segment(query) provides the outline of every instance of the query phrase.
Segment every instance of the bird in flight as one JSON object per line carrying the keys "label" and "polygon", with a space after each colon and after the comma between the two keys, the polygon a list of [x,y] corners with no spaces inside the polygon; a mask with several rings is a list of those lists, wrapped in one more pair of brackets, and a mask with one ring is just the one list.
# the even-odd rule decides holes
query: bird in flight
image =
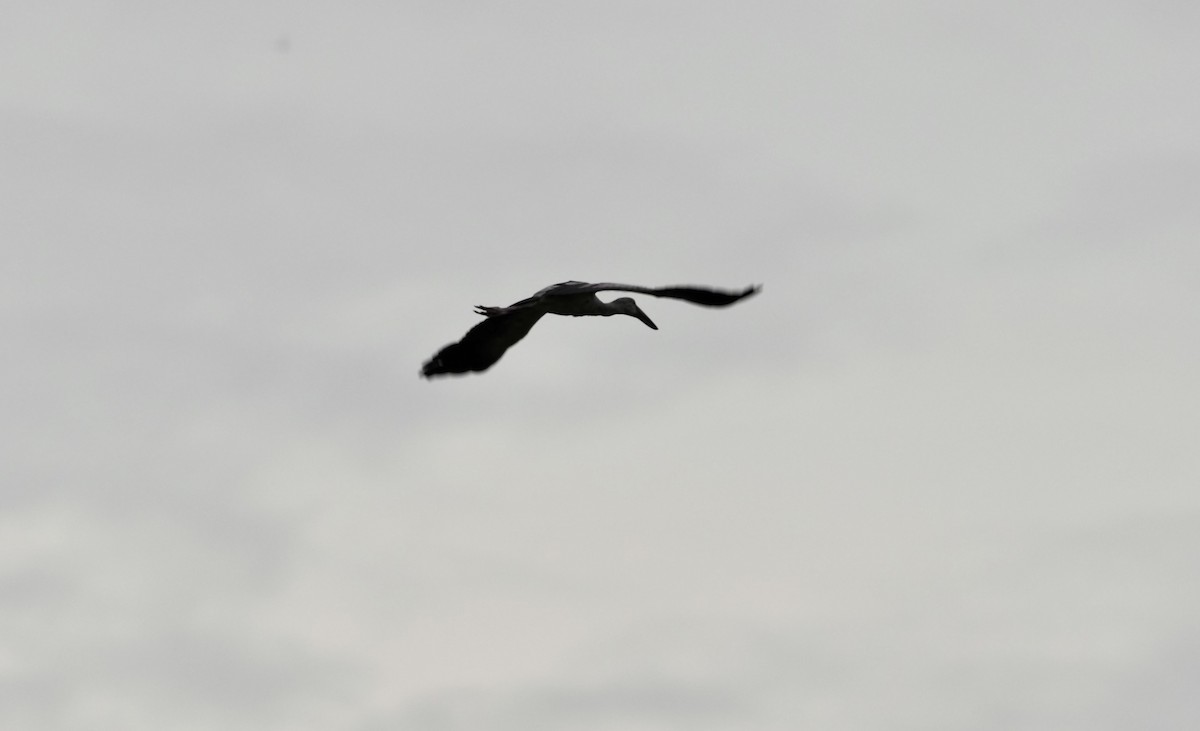
{"label": "bird in flight", "polygon": [[428,378],[450,374],[485,371],[497,362],[508,349],[522,339],[543,315],[597,316],[626,315],[636,318],[652,329],[659,329],[631,297],[621,297],[605,303],[596,296],[601,291],[630,292],[683,300],[710,307],[726,307],[757,293],[762,287],[755,285],[736,292],[693,286],[645,287],[625,284],[568,281],[546,287],[530,297],[506,307],[476,307],[475,312],[487,318],[472,327],[460,341],[447,345],[422,366],[421,375]]}

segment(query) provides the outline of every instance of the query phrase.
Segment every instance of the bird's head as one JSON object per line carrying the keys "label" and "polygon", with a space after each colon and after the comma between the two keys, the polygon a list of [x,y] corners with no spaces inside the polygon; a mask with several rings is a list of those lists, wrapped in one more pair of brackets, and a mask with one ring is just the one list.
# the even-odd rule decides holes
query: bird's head
{"label": "bird's head", "polygon": [[611,305],[616,307],[620,313],[628,315],[636,318],[652,329],[657,330],[657,325],[646,315],[632,298],[626,297],[614,299]]}

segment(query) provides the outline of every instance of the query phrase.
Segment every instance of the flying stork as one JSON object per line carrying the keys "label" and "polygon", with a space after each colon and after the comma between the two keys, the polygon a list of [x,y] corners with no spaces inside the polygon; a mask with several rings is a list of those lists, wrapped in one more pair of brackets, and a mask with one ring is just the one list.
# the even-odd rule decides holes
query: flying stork
{"label": "flying stork", "polygon": [[499,360],[508,349],[523,338],[543,315],[596,316],[626,315],[636,318],[652,329],[659,329],[631,297],[620,297],[610,302],[603,302],[595,295],[602,291],[634,292],[659,297],[679,299],[710,307],[726,307],[757,293],[761,287],[755,284],[740,291],[726,291],[693,286],[646,287],[626,284],[567,281],[546,287],[530,297],[506,307],[477,306],[474,312],[487,318],[472,327],[461,340],[444,347],[422,367],[421,375],[426,378],[449,374],[485,371]]}

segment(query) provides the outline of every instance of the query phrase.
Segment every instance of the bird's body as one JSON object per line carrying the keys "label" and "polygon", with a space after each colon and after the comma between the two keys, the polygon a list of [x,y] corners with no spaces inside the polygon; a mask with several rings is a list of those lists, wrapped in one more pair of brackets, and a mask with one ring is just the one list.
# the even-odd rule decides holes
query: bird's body
{"label": "bird's body", "polygon": [[737,293],[690,286],[680,286],[653,288],[612,283],[592,284],[576,281],[567,281],[544,288],[530,297],[506,307],[477,307],[476,312],[488,318],[473,327],[460,341],[446,346],[424,365],[420,374],[424,377],[483,371],[498,361],[507,349],[522,339],[544,314],[578,316],[606,316],[621,314],[635,317],[652,329],[659,329],[631,298],[623,297],[605,303],[596,296],[599,291],[621,291],[648,294],[653,296],[680,299],[707,306],[727,306],[756,293],[760,288],[754,285]]}

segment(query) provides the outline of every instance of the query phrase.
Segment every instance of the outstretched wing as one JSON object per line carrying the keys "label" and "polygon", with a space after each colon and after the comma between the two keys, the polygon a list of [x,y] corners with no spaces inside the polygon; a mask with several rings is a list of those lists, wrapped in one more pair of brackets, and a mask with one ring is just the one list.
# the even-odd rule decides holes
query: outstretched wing
{"label": "outstretched wing", "polygon": [[651,287],[614,283],[589,283],[571,280],[547,286],[530,297],[509,305],[506,310],[538,308],[548,299],[553,297],[586,294],[594,294],[601,291],[619,291],[645,294],[657,297],[680,299],[704,306],[717,307],[728,306],[757,293],[761,289],[761,285],[752,285],[740,291],[722,290],[692,285],[678,285],[663,287]]}
{"label": "outstretched wing", "polygon": [[685,300],[696,304],[713,307],[728,306],[755,294],[762,288],[758,285],[753,285],[739,291],[722,290],[691,285],[680,285],[655,288],[613,283],[586,284],[582,283],[564,283],[563,287],[568,288],[572,291],[555,291],[550,294],[561,294],[595,293],[602,291],[619,291],[646,294],[652,296]]}
{"label": "outstretched wing", "polygon": [[507,350],[522,339],[545,312],[531,309],[521,309],[503,315],[488,317],[471,328],[462,339],[441,349],[436,355],[423,365],[421,375],[427,378],[441,375],[484,371],[498,361]]}

